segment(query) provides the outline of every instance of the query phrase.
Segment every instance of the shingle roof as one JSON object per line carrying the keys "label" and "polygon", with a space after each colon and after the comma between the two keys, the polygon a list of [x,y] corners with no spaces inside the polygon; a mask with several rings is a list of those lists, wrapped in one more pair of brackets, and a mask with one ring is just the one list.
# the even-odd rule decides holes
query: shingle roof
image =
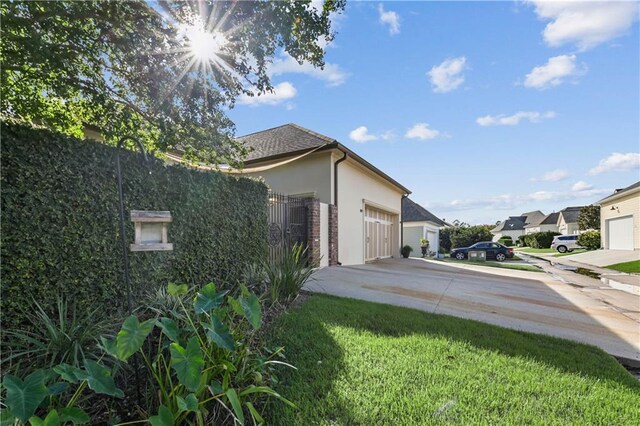
{"label": "shingle roof", "polygon": [[545,217],[543,221],[539,224],[542,225],[553,225],[557,224],[560,212],[553,212],[555,213],[551,213]]}
{"label": "shingle roof", "polygon": [[434,223],[439,226],[448,226],[448,224],[434,215],[423,207],[408,198],[404,198],[402,205],[402,218],[403,222],[419,222],[428,221]]}
{"label": "shingle roof", "polygon": [[317,133],[294,124],[290,123],[277,127],[261,131],[240,137],[237,140],[245,145],[250,151],[246,159],[248,162],[259,159],[321,147],[325,145],[337,143],[337,141],[326,136]]}
{"label": "shingle roof", "polygon": [[640,181],[637,182],[627,187],[620,189],[616,189],[614,193],[607,197],[606,197],[598,202],[599,203],[603,203],[601,202],[606,201],[613,197],[616,197],[624,193],[640,187]]}
{"label": "shingle roof", "polygon": [[526,216],[511,216],[506,220],[501,223],[491,230],[492,233],[496,233],[505,230],[509,231],[512,230],[523,230],[526,220]]}
{"label": "shingle roof", "polygon": [[282,157],[286,157],[307,152],[316,149],[331,149],[335,148],[349,155],[349,157],[363,165],[406,193],[410,195],[411,191],[351,150],[334,139],[292,123],[284,125],[246,135],[238,138],[239,142],[243,143],[250,151],[245,160],[245,165]]}
{"label": "shingle roof", "polygon": [[579,206],[577,207],[568,207],[560,211],[559,214],[563,216],[565,222],[568,223],[576,223],[577,221],[578,216],[580,212],[583,208],[583,206]]}

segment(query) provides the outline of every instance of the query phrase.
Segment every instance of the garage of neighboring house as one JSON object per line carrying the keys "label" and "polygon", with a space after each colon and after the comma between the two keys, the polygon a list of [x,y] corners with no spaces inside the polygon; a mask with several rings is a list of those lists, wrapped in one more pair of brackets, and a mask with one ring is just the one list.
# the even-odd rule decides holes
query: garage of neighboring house
{"label": "garage of neighboring house", "polygon": [[420,243],[420,238],[426,238],[429,243],[428,251],[438,255],[440,244],[440,229],[451,226],[409,198],[404,198],[402,205],[402,217],[403,243],[412,247],[414,251],[413,256],[421,256]]}
{"label": "garage of neighboring house", "polygon": [[602,245],[605,249],[616,250],[640,250],[640,182],[638,182],[622,189],[616,190],[612,195],[601,200],[597,203],[600,207],[601,217],[601,231]]}

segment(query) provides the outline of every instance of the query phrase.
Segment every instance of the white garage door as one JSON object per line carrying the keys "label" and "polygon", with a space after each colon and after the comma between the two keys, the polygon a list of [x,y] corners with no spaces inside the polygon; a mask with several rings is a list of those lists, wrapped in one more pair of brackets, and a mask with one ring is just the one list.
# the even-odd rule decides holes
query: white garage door
{"label": "white garage door", "polygon": [[631,216],[620,218],[607,220],[608,249],[629,250],[633,250],[633,217]]}
{"label": "white garage door", "polygon": [[394,215],[371,207],[365,207],[365,261],[369,261],[379,259],[392,257],[393,223]]}

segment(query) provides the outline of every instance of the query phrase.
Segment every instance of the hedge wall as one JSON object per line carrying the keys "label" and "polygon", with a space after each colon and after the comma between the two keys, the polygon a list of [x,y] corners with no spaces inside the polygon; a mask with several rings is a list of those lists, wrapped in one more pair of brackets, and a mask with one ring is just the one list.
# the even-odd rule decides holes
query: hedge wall
{"label": "hedge wall", "polygon": [[[44,130],[39,130],[2,122],[2,141],[1,198],[2,202],[1,291],[2,326],[19,326],[21,322],[20,308],[32,297],[45,304],[54,304],[56,294],[61,294],[81,306],[104,306],[106,312],[124,305],[126,292],[123,280],[114,148],[97,142],[81,140]],[[133,243],[134,229],[129,217],[129,210],[171,210],[174,221],[169,225],[169,241],[175,245],[171,252],[129,252],[133,288],[139,294],[141,290],[176,282],[198,285],[213,281],[224,287],[234,286],[240,279],[246,265],[266,256],[267,188],[263,183],[218,173],[196,171],[184,167],[168,166],[154,157],[145,162],[141,154],[125,151],[121,157],[123,170],[128,242]]]}

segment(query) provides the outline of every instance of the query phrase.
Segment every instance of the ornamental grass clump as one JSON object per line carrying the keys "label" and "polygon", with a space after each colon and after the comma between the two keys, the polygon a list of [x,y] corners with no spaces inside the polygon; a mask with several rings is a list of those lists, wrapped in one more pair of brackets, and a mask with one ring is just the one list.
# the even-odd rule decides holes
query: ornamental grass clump
{"label": "ornamental grass clump", "polygon": [[269,297],[272,302],[284,302],[289,301],[294,298],[299,293],[306,281],[310,279],[314,271],[313,268],[309,267],[306,260],[307,248],[301,244],[296,243],[291,250],[287,252],[276,262],[264,262],[264,269],[268,285],[268,290]]}

